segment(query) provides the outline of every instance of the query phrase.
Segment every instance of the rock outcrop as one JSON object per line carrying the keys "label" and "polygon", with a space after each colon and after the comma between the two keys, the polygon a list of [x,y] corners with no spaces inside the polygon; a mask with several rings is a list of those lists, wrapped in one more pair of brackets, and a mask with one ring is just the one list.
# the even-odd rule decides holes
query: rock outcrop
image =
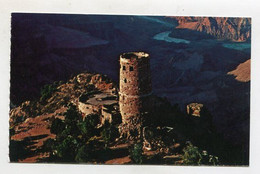
{"label": "rock outcrop", "polygon": [[187,107],[187,114],[192,116],[199,117],[200,117],[200,113],[202,108],[203,108],[203,104],[195,103],[190,103],[192,104],[188,104]]}
{"label": "rock outcrop", "polygon": [[250,80],[250,69],[251,59],[248,60],[238,65],[236,69],[227,73],[230,75],[234,75],[236,80],[240,81],[241,82],[249,82]]}
{"label": "rock outcrop", "polygon": [[[25,101],[20,105],[11,109],[9,114],[10,134],[10,141],[19,142],[28,142],[25,148],[30,152],[18,161],[20,162],[36,162],[49,156],[49,153],[41,153],[37,151],[42,148],[45,140],[56,138],[56,135],[50,132],[50,127],[54,119],[58,118],[63,120],[69,104],[75,105],[78,111],[83,117],[83,118],[90,114],[97,114],[100,118],[100,125],[104,124],[106,120],[111,123],[115,121],[119,122],[121,116],[118,111],[117,90],[116,85],[104,75],[87,73],[82,73],[70,79],[66,82],[57,85],[56,88],[47,98],[33,101]],[[82,94],[88,94],[86,100],[82,102]],[[86,107],[90,107],[87,110]]]}
{"label": "rock outcrop", "polygon": [[175,28],[184,29],[188,29],[206,33],[215,37],[219,39],[225,39],[240,42],[246,41],[250,40],[251,36],[251,18],[239,18],[219,17],[171,17],[178,21],[178,26]]}

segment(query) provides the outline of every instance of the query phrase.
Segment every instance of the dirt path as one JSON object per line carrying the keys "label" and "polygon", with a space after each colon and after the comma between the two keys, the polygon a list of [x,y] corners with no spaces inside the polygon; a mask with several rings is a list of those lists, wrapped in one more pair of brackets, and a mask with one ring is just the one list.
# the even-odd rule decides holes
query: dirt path
{"label": "dirt path", "polygon": [[127,164],[131,162],[131,160],[129,156],[124,156],[126,157],[117,158],[106,161],[105,164]]}

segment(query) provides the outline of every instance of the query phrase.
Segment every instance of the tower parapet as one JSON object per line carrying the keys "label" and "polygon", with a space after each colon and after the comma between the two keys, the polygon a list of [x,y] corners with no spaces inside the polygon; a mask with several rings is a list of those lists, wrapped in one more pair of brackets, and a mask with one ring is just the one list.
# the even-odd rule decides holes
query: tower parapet
{"label": "tower parapet", "polygon": [[119,102],[120,112],[122,116],[122,121],[126,131],[131,134],[131,131],[136,132],[136,131],[140,133],[140,129],[142,124],[142,115],[147,112],[147,105],[150,103],[146,101],[152,92],[151,78],[150,67],[150,58],[148,53],[142,52],[130,52],[126,53],[120,55],[120,80]]}

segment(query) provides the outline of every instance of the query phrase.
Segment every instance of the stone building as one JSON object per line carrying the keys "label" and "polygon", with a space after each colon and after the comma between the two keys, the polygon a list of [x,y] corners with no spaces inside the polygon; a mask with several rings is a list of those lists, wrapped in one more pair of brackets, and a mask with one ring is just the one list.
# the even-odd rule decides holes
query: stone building
{"label": "stone building", "polygon": [[197,103],[191,103],[187,105],[187,114],[195,117],[200,117],[201,115],[201,111],[203,107],[203,104]]}
{"label": "stone building", "polygon": [[148,100],[151,95],[152,91],[151,79],[150,66],[150,58],[148,53],[142,52],[131,52],[120,55],[120,70],[119,93],[119,106],[120,112],[122,116],[122,124],[120,128],[121,133],[125,135],[129,138],[130,137],[136,137],[140,136],[143,116],[148,112],[148,107],[149,103]]}

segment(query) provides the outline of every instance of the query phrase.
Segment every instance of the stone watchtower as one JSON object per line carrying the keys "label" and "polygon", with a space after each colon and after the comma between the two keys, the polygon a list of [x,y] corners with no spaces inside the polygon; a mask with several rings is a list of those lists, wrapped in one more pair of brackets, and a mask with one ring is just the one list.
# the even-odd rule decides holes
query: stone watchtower
{"label": "stone watchtower", "polygon": [[120,112],[122,116],[122,122],[121,133],[126,134],[127,137],[136,137],[140,136],[142,124],[143,116],[147,113],[148,109],[149,102],[147,101],[152,91],[151,81],[150,64],[150,58],[148,53],[142,52],[131,52],[120,55],[120,79],[119,104]]}

